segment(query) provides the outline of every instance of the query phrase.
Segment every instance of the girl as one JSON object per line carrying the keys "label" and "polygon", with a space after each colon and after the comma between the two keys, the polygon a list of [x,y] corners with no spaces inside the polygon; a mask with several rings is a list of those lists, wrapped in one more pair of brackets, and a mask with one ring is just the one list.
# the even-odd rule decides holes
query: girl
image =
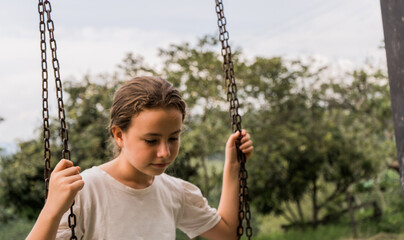
{"label": "girl", "polygon": [[201,236],[211,239],[236,239],[236,229],[238,225],[238,180],[239,164],[237,160],[235,142],[241,133],[241,149],[248,159],[253,151],[253,145],[249,135],[244,130],[231,135],[226,143],[222,193],[218,210],[210,207],[198,188],[189,182],[166,175],[164,172],[178,155],[182,126],[186,111],[186,106],[179,92],[167,81],[154,77],[138,77],[124,84],[115,94],[110,114],[109,130],[116,145],[117,157],[109,162],[85,171],[80,175],[80,168],[68,160],[61,160],[56,166],[51,174],[48,198],[32,230],[27,239],[70,239],[71,231],[68,225],[69,206],[75,201],[74,212],[77,217],[75,232],[78,239],[120,239],[143,239],[148,240],[167,239],[174,240],[177,227],[191,238]]}

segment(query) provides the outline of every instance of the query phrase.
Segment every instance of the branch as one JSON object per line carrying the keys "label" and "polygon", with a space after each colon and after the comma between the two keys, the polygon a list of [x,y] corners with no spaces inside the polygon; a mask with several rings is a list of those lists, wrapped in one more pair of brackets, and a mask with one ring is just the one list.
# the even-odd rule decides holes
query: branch
{"label": "branch", "polygon": [[301,204],[300,200],[296,200],[296,204],[297,206],[300,219],[301,222],[304,222],[304,218],[301,206]]}
{"label": "branch", "polygon": [[290,206],[289,201],[286,202],[286,207],[289,212],[291,215],[294,221],[297,222],[298,220],[296,216]]}
{"label": "branch", "polygon": [[293,220],[290,216],[287,215],[287,212],[285,212],[281,215],[283,216],[284,216],[284,217],[289,223],[293,224],[294,221]]}
{"label": "branch", "polygon": [[333,199],[337,197],[346,191],[347,187],[348,186],[340,187],[340,184],[338,183],[336,188],[332,194],[325,199],[322,203],[318,205],[318,209],[320,209],[322,208],[329,202]]}
{"label": "branch", "polygon": [[388,167],[389,168],[396,171],[398,174],[399,172],[399,165],[398,161],[393,161],[395,162],[390,163],[387,165]]}
{"label": "branch", "polygon": [[[281,225],[282,228],[286,230],[295,227],[312,227],[316,225],[324,225],[333,221],[334,221],[338,220],[341,216],[349,211],[348,207],[345,209],[340,211],[340,212],[329,214],[325,216],[320,220],[316,222],[312,221],[306,222],[296,222],[291,224],[285,225]],[[374,213],[372,217],[375,217],[381,214],[381,210],[380,209],[377,205],[376,201],[371,201],[353,207],[354,210],[369,206],[373,206],[375,212]]]}

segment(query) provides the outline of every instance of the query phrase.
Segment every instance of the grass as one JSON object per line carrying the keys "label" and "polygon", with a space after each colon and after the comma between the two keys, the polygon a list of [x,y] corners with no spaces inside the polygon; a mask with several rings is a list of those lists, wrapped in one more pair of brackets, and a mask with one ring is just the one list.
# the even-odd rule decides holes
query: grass
{"label": "grass", "polygon": [[259,235],[253,239],[258,240],[297,240],[295,239],[304,240],[325,240],[323,239],[332,240],[338,240],[344,237],[349,237],[351,234],[351,230],[349,226],[335,225],[328,226],[319,226],[316,230],[310,229],[305,231],[293,230],[284,233],[282,232],[275,232],[267,234]]}

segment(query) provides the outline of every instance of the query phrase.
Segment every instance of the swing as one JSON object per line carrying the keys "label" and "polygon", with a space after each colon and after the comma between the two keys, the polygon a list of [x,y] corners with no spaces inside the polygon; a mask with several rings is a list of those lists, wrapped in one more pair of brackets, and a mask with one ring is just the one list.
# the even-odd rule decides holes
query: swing
{"label": "swing", "polygon": [[[51,18],[51,3],[47,0],[39,0],[38,4],[40,39],[42,75],[42,105],[44,149],[44,168],[45,190],[45,202],[48,196],[50,174],[51,170],[50,163],[51,153],[49,140],[50,136],[49,121],[48,96],[48,77],[47,56],[46,29],[48,32],[50,49],[51,49],[52,60],[56,89],[56,94],[58,106],[58,117],[60,124],[60,137],[63,145],[62,158],[70,160],[70,151],[68,147],[68,132],[65,120],[65,115],[63,97],[62,82],[60,78],[59,63],[56,52],[57,48],[56,41],[54,37],[54,24]],[[229,34],[226,28],[226,19],[224,15],[222,0],[215,0],[219,31],[219,39],[222,45],[221,52],[223,59],[223,63],[222,67],[224,72],[227,89],[227,100],[230,104],[229,112],[231,119],[231,127],[233,132],[237,131],[241,132],[241,117],[238,112],[239,104],[237,96],[237,87],[234,75],[233,63],[231,57],[231,49],[228,42]],[[237,235],[239,240],[244,232],[243,220],[246,219],[246,236],[250,239],[252,235],[252,228],[250,224],[251,216],[249,204],[249,199],[247,183],[248,174],[245,166],[246,160],[245,156],[239,148],[240,141],[237,141],[237,158],[240,163],[239,182],[239,213],[238,211],[239,224],[237,228]],[[74,201],[70,208],[70,213],[68,217],[68,224],[71,231],[71,235],[70,240],[78,240],[75,234],[76,216],[73,211]]]}

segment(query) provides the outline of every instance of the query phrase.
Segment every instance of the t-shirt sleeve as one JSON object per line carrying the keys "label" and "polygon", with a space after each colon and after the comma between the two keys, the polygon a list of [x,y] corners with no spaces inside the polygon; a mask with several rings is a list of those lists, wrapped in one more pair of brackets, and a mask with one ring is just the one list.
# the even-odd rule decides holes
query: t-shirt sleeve
{"label": "t-shirt sleeve", "polygon": [[178,222],[178,228],[188,235],[191,239],[204,233],[212,228],[217,224],[218,224],[221,218],[218,214],[216,209],[209,206],[207,199],[202,196],[200,189],[196,186],[188,182],[182,182],[183,188],[183,197],[182,214]]}

